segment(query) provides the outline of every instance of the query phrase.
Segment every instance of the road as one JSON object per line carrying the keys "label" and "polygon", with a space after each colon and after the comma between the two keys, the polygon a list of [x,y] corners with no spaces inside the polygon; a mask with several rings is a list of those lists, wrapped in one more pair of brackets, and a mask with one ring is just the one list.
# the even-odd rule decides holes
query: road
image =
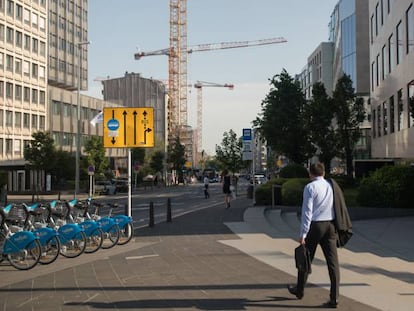
{"label": "road", "polygon": [[[138,229],[149,225],[149,216],[150,204],[152,201],[154,208],[154,224],[167,221],[167,212],[168,198],[171,204],[172,217],[180,216],[190,212],[204,209],[213,206],[224,205],[224,199],[220,183],[210,183],[209,188],[210,198],[204,199],[203,184],[198,182],[193,184],[172,186],[170,187],[149,187],[137,190],[132,193],[131,215],[134,220],[134,228]],[[101,196],[95,200],[102,203],[117,203],[119,208],[112,213],[125,213],[128,202],[128,194],[124,193],[119,193],[114,195]],[[245,181],[241,181],[238,188],[239,195],[245,195],[248,183]],[[103,215],[108,214],[109,210],[107,207],[101,210]]]}

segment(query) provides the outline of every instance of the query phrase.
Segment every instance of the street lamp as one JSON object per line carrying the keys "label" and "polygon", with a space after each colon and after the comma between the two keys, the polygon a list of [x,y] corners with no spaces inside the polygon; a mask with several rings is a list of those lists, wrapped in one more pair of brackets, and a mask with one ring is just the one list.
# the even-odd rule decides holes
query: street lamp
{"label": "street lamp", "polygon": [[82,46],[90,44],[91,43],[88,41],[77,42],[77,47],[79,52],[78,61],[77,94],[77,122],[76,145],[76,165],[75,188],[75,199],[80,190],[80,158],[81,146],[80,142],[81,134],[80,136],[81,128],[81,105],[80,98],[81,80],[82,58]]}

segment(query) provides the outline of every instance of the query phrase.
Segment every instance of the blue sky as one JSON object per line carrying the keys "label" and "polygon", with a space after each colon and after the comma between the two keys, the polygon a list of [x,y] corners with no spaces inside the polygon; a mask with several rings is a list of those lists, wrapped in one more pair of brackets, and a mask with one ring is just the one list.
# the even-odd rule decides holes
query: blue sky
{"label": "blue sky", "polygon": [[[252,122],[261,111],[261,103],[269,91],[269,80],[284,69],[292,76],[300,72],[305,65],[307,58],[320,43],[328,40],[328,23],[337,0],[187,0],[187,25],[188,45],[263,39],[283,36],[289,42],[262,46],[194,53],[188,56],[188,82],[193,84],[198,80],[223,84],[228,83],[234,84],[234,90],[218,87],[203,88],[203,148],[210,154],[214,154],[215,145],[222,143],[223,133],[232,129],[241,136],[243,128],[251,128]],[[101,98],[101,83],[93,80],[107,77],[114,78],[122,77],[126,71],[139,73],[145,78],[168,79],[168,56],[149,56],[136,61],[133,54],[139,51],[149,51],[167,48],[169,43],[169,0],[89,0],[89,80],[88,95]],[[188,121],[190,125],[196,126],[197,91],[193,88],[189,88],[188,105]]]}

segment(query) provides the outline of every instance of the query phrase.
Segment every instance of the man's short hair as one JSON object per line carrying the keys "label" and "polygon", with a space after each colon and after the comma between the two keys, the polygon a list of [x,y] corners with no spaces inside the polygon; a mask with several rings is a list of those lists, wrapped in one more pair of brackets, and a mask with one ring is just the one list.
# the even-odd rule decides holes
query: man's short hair
{"label": "man's short hair", "polygon": [[314,163],[310,165],[310,167],[309,172],[314,176],[323,176],[325,172],[325,168],[323,163],[319,162],[318,163]]}

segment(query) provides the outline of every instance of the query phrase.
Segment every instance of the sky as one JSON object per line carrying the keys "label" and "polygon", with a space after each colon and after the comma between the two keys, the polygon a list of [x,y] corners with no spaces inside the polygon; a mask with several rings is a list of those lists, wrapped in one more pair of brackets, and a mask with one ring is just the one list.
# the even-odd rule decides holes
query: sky
{"label": "sky", "polygon": [[[203,128],[202,147],[209,155],[214,155],[216,145],[221,145],[223,134],[231,129],[241,137],[243,128],[251,128],[253,120],[260,115],[262,102],[270,90],[270,79],[285,70],[292,76],[301,72],[305,66],[309,55],[317,48],[320,43],[328,41],[328,26],[331,15],[338,0],[187,0],[187,28],[188,46],[201,44],[265,39],[279,37],[285,38],[288,42],[269,45],[192,53],[188,57],[188,83],[193,85],[197,81],[205,81],[220,84],[234,84],[233,91],[223,87],[206,87],[202,88],[203,102]],[[169,0],[89,0],[88,12],[89,16],[88,32],[91,43],[88,47],[89,63],[89,82],[87,94],[97,98],[101,98],[102,85],[99,79],[124,77],[125,72],[140,73],[143,78],[168,80],[168,57],[163,55],[159,56],[148,56],[138,60],[134,60],[134,54],[139,51],[150,51],[168,48],[169,42]],[[197,90],[189,86],[188,103],[188,123],[196,128],[197,108]]]}

